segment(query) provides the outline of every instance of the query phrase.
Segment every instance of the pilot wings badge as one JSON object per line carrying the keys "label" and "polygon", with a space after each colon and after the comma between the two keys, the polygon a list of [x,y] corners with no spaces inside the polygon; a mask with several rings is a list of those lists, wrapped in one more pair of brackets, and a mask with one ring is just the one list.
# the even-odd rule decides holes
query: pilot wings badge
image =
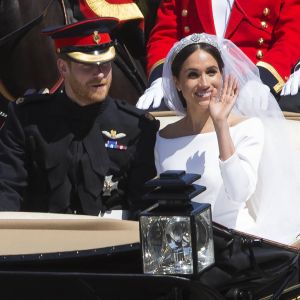
{"label": "pilot wings badge", "polygon": [[103,130],[102,133],[102,134],[108,138],[107,142],[105,143],[105,147],[108,148],[112,149],[125,150],[128,148],[126,147],[128,146],[119,144],[117,140],[122,138],[126,137],[126,134],[124,133],[117,133],[117,131],[112,129],[113,130],[107,131]]}

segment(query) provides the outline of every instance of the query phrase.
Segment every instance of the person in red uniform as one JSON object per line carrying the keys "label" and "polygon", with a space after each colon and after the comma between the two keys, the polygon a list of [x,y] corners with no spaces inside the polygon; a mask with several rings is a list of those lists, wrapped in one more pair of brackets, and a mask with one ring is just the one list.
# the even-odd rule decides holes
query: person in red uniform
{"label": "person in red uniform", "polygon": [[[154,108],[159,106],[162,96],[161,87],[161,76],[164,58],[174,43],[183,37],[195,32],[205,32],[229,39],[237,45],[258,67],[262,81],[269,87],[273,94],[279,96],[294,67],[300,57],[300,0],[266,0],[262,1],[236,0],[219,1],[215,0],[162,0],[157,13],[157,21],[151,33],[147,47],[147,57],[148,63],[147,68],[149,81],[151,85],[137,103],[138,108],[147,108],[153,103]],[[287,95],[290,89],[286,89]]]}

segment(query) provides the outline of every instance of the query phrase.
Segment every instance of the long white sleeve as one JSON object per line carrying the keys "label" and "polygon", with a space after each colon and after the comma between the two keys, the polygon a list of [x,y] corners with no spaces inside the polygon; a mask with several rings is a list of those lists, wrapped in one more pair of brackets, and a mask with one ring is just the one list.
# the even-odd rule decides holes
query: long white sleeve
{"label": "long white sleeve", "polygon": [[228,160],[224,161],[219,160],[219,164],[225,188],[226,193],[233,201],[242,202],[250,197],[254,192],[257,180],[257,173],[262,150],[264,137],[263,125],[258,123],[255,127],[249,127],[245,135],[243,136],[232,133],[233,135],[236,151]]}

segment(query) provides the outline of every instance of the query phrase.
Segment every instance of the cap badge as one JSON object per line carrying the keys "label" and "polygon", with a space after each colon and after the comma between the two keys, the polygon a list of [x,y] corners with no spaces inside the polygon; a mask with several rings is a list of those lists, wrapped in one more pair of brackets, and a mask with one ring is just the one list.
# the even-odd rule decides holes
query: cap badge
{"label": "cap badge", "polygon": [[108,175],[110,176],[105,176],[103,187],[103,196],[111,196],[111,192],[118,189],[118,181],[112,181],[112,179],[113,175]]}
{"label": "cap badge", "polygon": [[100,44],[101,38],[99,34],[98,31],[94,31],[93,36],[94,43],[95,42],[98,46],[99,42]]}

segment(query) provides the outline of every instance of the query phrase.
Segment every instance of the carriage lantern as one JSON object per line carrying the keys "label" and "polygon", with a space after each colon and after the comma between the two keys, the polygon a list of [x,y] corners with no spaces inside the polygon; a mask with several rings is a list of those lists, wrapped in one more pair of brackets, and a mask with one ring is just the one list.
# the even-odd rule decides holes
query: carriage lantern
{"label": "carriage lantern", "polygon": [[194,277],[214,263],[214,249],[212,227],[211,206],[208,204],[192,202],[191,199],[205,190],[207,188],[191,183],[200,178],[199,174],[188,174],[183,171],[166,171],[159,176],[147,182],[146,186],[155,188],[154,190],[144,196],[144,200],[148,200],[155,201],[155,204],[141,213],[139,220],[141,246],[143,262],[143,271],[147,274],[162,274],[182,275],[190,277]]}

